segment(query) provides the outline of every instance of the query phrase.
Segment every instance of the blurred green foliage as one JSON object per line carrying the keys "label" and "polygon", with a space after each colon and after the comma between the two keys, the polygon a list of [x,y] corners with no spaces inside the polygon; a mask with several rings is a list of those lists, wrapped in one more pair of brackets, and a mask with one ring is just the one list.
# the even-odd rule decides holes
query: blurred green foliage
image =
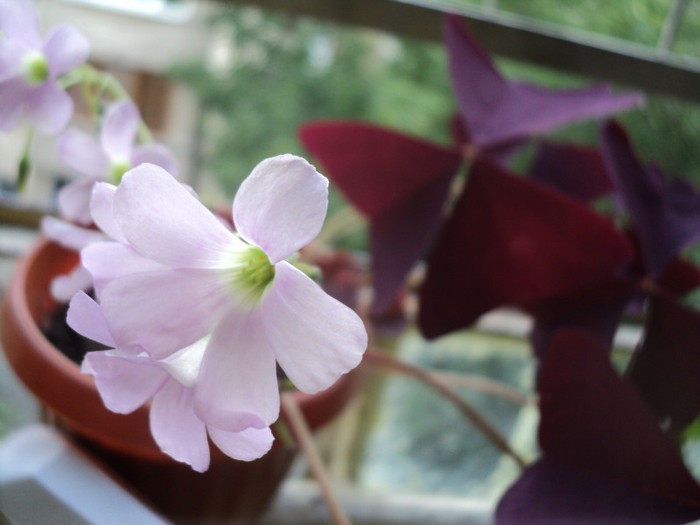
{"label": "blurred green foliage", "polygon": [[360,119],[379,123],[438,141],[447,141],[448,131],[446,123],[454,110],[442,49],[436,45],[399,41],[391,36],[271,13],[263,14],[254,9],[228,6],[212,22],[212,29],[228,40],[229,59],[222,65],[199,63],[181,65],[172,72],[174,76],[192,88],[200,99],[204,112],[202,147],[205,167],[211,170],[228,193],[232,194],[239,183],[259,161],[266,157],[287,152],[304,154],[296,137],[298,127],[305,122],[317,119]]}

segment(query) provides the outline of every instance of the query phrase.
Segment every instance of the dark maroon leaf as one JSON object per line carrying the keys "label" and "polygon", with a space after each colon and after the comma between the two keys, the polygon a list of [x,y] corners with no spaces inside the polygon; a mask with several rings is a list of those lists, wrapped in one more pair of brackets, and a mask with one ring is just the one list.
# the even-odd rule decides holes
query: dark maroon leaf
{"label": "dark maroon leaf", "polygon": [[622,379],[612,367],[607,351],[596,338],[584,332],[573,330],[563,330],[554,337],[546,359],[543,363],[538,380],[541,418],[538,435],[540,446],[545,456],[561,467],[584,473],[627,486],[643,494],[654,495],[671,501],[697,506],[700,518],[700,488],[686,468],[675,444],[660,428],[655,416],[639,394],[630,383]]}
{"label": "dark maroon leaf", "polygon": [[559,466],[552,459],[544,458],[527,468],[500,500],[495,513],[497,525],[681,525],[700,518],[700,510],[697,506],[685,504],[653,495],[640,492],[631,487]]}
{"label": "dark maroon leaf", "polygon": [[612,183],[608,175],[600,153],[594,148],[581,146],[573,144],[557,144],[542,140],[529,174],[532,179],[563,192],[568,195],[585,201],[589,201],[601,197],[612,190]]}
{"label": "dark maroon leaf", "polygon": [[636,353],[628,371],[629,378],[638,388],[642,395],[672,435],[678,434],[700,414],[700,312],[680,304],[671,296],[661,292],[656,292],[651,296],[645,335]]}
{"label": "dark maroon leaf", "polygon": [[614,228],[611,222],[592,211],[582,202],[523,178],[514,176],[488,163],[476,162],[472,170],[466,188],[441,232],[428,260],[428,271],[420,293],[419,325],[424,335],[431,338],[468,326],[480,315],[497,306],[535,301],[574,291],[608,279],[631,260],[633,253],[628,239]]}
{"label": "dark maroon leaf", "polygon": [[299,135],[303,144],[320,163],[326,174],[352,204],[360,211],[371,218],[421,193],[426,185],[447,173],[454,174],[462,162],[462,158],[458,151],[398,132],[367,123],[348,121],[319,121],[306,124],[300,128]]}
{"label": "dark maroon leaf", "polygon": [[631,216],[639,239],[645,264],[649,274],[655,277],[664,272],[668,265],[679,253],[681,249],[700,237],[700,191],[684,181],[667,179],[659,169],[653,166],[645,166],[638,160],[633,151],[628,136],[620,125],[610,121],[602,129],[602,137],[601,150],[608,169],[617,189]]}
{"label": "dark maroon leaf", "polygon": [[442,212],[453,177],[453,173],[447,172],[425,186],[423,190],[373,218],[370,225],[370,245],[374,292],[373,309],[375,313],[383,312],[391,303],[414,264],[425,255],[435,239],[442,224]]}
{"label": "dark maroon leaf", "polygon": [[621,278],[614,278],[608,281],[603,281],[595,286],[541,301],[526,307],[533,315],[534,323],[530,337],[535,355],[540,359],[545,359],[552,337],[562,329],[573,328],[584,330],[598,339],[604,348],[611,348],[621,318],[627,306],[638,291],[637,283],[633,279]]}
{"label": "dark maroon leaf", "polygon": [[529,84],[507,80],[497,71],[488,55],[468,32],[457,16],[446,16],[444,36],[453,88],[460,113],[473,143],[480,148],[546,133],[559,126],[581,120],[605,116],[641,104],[642,96],[635,94],[615,95],[605,86],[594,86],[582,89],[562,90],[545,89]]}
{"label": "dark maroon leaf", "polygon": [[700,286],[700,269],[690,262],[680,258],[676,258],[667,266],[666,271],[655,281],[661,288],[674,295],[682,296]]}
{"label": "dark maroon leaf", "polygon": [[370,242],[375,293],[374,310],[379,313],[390,305],[408,273],[417,260],[423,256],[433,242],[440,224],[451,181],[462,162],[459,152],[423,140],[365,123],[335,121],[310,123],[301,128],[300,137],[306,148],[318,159],[327,175],[351,203],[370,218]]}

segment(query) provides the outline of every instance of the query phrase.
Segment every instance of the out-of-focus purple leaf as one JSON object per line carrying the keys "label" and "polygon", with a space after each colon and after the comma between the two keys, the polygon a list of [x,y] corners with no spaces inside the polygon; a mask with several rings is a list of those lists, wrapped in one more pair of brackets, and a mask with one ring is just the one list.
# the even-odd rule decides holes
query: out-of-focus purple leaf
{"label": "out-of-focus purple leaf", "polygon": [[542,141],[529,173],[531,179],[556,189],[568,195],[585,201],[589,201],[600,197],[611,191],[613,186],[600,153],[597,149],[573,144],[558,144],[547,141]]}
{"label": "out-of-focus purple leaf", "polygon": [[538,378],[538,387],[541,417],[538,435],[540,447],[544,455],[561,467],[595,476],[630,487],[642,493],[697,507],[700,519],[700,488],[686,468],[675,443],[662,431],[653,412],[630,383],[622,379],[612,367],[607,351],[594,336],[578,330],[563,330],[554,337]]}
{"label": "out-of-focus purple leaf", "polygon": [[625,308],[638,291],[637,283],[633,279],[620,277],[604,281],[594,287],[540,301],[531,308],[527,308],[534,317],[534,323],[530,337],[534,354],[541,360],[545,359],[552,337],[562,329],[569,328],[584,330],[598,339],[604,348],[611,348],[616,331]]}
{"label": "out-of-focus purple leaf", "polygon": [[653,166],[646,167],[638,160],[633,151],[628,136],[619,124],[610,121],[602,127],[601,150],[611,177],[632,218],[641,246],[644,262],[650,275],[658,277],[683,248],[700,237],[700,191],[684,181],[667,179],[659,169]]}
{"label": "out-of-focus purple leaf", "polygon": [[688,523],[700,517],[700,510],[697,506],[686,504],[638,491],[631,487],[623,485],[592,475],[559,466],[556,462],[545,457],[527,468],[499,501],[495,514],[497,525],[679,525]]}
{"label": "out-of-focus purple leaf", "polygon": [[373,312],[378,313],[384,312],[390,305],[400,287],[416,261],[424,256],[434,241],[443,222],[441,214],[453,179],[453,173],[447,172],[425,186],[423,190],[373,218],[370,225],[370,249],[372,256],[372,265],[374,293]]}
{"label": "out-of-focus purple leaf", "polygon": [[700,286],[700,269],[692,263],[681,258],[676,258],[667,266],[666,270],[655,282],[664,290],[673,295],[681,296],[691,291]]}
{"label": "out-of-focus purple leaf", "polygon": [[581,120],[605,116],[641,104],[643,100],[640,94],[612,94],[607,86],[598,85],[582,89],[556,90],[542,88],[522,82],[514,82],[506,79],[497,71],[488,55],[468,32],[457,16],[451,15],[446,17],[444,35],[452,83],[459,110],[472,141],[479,149],[549,132],[557,127]]}
{"label": "out-of-focus purple leaf", "polygon": [[589,209],[584,203],[521,177],[516,177],[489,163],[477,162],[473,167],[466,188],[441,232],[428,260],[428,271],[420,293],[419,327],[426,337],[433,338],[470,325],[479,316],[495,307],[510,304],[530,303],[583,288],[608,279],[633,258],[631,243],[605,218]]}
{"label": "out-of-focus purple leaf", "polygon": [[379,313],[390,305],[409,271],[415,263],[430,247],[439,228],[451,181],[464,159],[457,150],[443,147],[423,140],[366,123],[337,121],[307,123],[300,130],[301,141],[322,166],[324,171],[350,202],[370,219],[370,242],[375,293],[374,310]]}
{"label": "out-of-focus purple leaf", "polygon": [[651,297],[647,320],[645,336],[636,352],[628,371],[629,378],[637,387],[646,401],[653,409],[672,435],[677,435],[700,414],[700,312],[683,305],[667,294],[657,290]]}

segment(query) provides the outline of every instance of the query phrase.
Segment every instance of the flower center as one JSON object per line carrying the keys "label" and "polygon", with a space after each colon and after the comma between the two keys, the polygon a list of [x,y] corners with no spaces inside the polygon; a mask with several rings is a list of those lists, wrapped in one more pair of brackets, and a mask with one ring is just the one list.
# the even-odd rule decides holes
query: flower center
{"label": "flower center", "polygon": [[257,246],[247,246],[236,254],[236,260],[228,275],[228,281],[237,297],[244,305],[253,306],[259,302],[269,285],[274,280],[275,268],[270,262],[265,252]]}
{"label": "flower center", "polygon": [[49,65],[46,56],[42,53],[34,50],[26,55],[22,63],[22,70],[25,81],[31,85],[39,85],[46,81],[49,76]]}
{"label": "flower center", "polygon": [[116,185],[120,183],[123,176],[127,171],[131,169],[131,163],[127,160],[121,159],[113,162],[110,167],[110,172],[109,176],[111,181]]}

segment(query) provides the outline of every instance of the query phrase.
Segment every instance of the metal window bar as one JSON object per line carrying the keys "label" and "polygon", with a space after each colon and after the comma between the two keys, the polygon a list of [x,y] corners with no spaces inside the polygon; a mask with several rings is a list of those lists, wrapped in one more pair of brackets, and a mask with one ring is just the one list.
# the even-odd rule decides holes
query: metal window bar
{"label": "metal window bar", "polygon": [[442,18],[445,12],[452,12],[462,16],[478,40],[491,53],[580,75],[602,79],[649,92],[677,97],[700,102],[700,60],[690,57],[674,57],[670,51],[678,27],[687,6],[687,0],[677,0],[671,7],[658,47],[644,46],[609,37],[603,37],[499,11],[495,1],[483,7],[445,0],[222,0],[230,3],[253,5],[270,10],[279,10],[344,24],[374,28],[405,37],[441,41]]}

